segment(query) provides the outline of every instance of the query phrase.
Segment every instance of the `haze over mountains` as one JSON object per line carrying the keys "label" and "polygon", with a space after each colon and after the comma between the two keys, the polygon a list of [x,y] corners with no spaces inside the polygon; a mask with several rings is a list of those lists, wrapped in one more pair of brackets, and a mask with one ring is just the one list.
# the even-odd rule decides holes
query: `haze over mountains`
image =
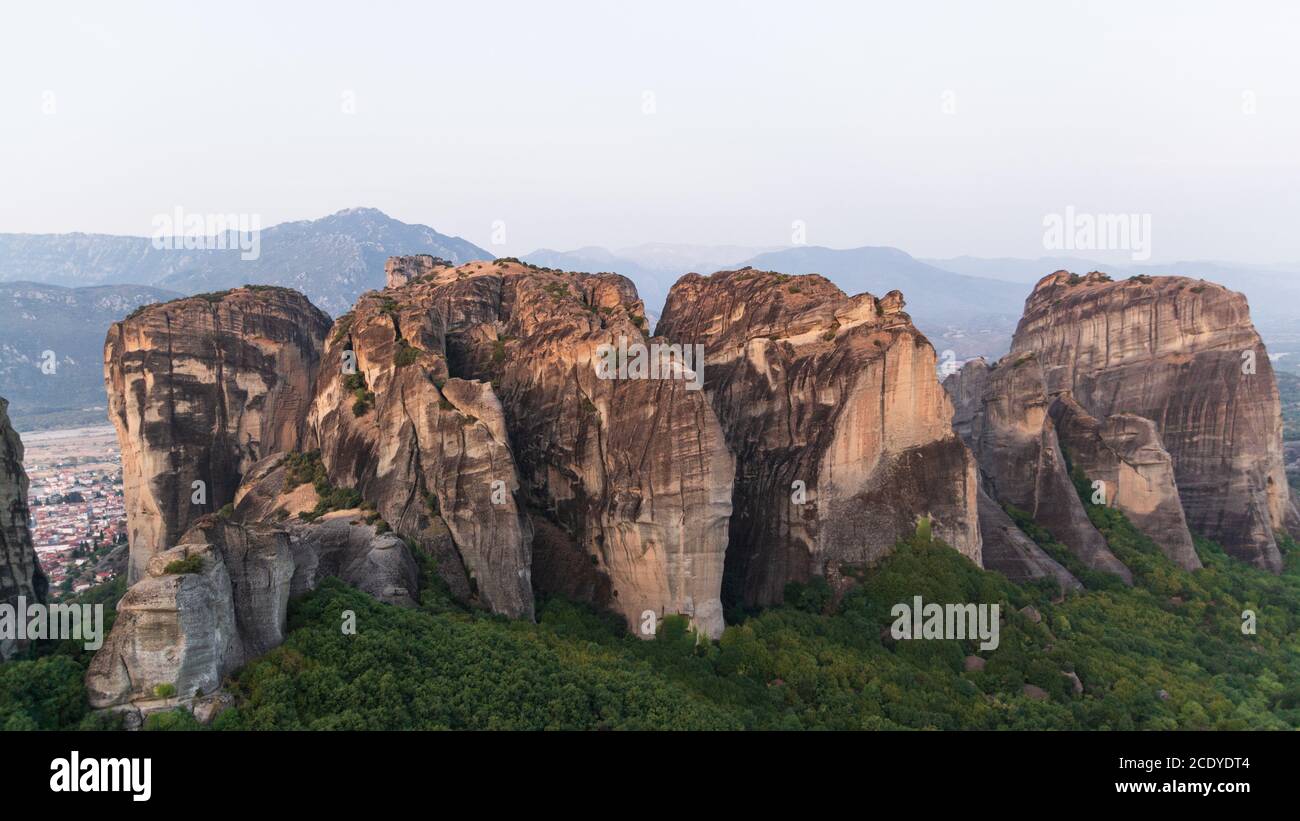
{"label": "haze over mountains", "polygon": [[245,261],[237,248],[221,250],[174,250],[154,248],[152,238],[83,234],[34,235],[24,234],[0,234],[0,281],[34,281],[69,287],[126,283],[150,285],[188,294],[222,290],[246,284],[280,285],[302,291],[317,306],[335,315],[346,310],[363,291],[383,287],[384,261],[396,253],[426,253],[456,262],[495,258],[490,253],[461,238],[443,235],[426,226],[402,223],[373,208],[350,208],[320,219],[285,223],[261,230],[259,257]]}
{"label": "haze over mountains", "polygon": [[108,327],[141,305],[173,299],[182,295],[174,291],[142,285],[99,285],[76,288],[29,282],[0,282],[0,395],[10,401],[10,415],[16,428],[21,431],[39,428],[72,427],[88,423],[102,424],[105,419],[102,348]]}
{"label": "haze over mountains", "polygon": [[[0,310],[9,321],[0,325],[0,394],[9,398],[16,428],[92,423],[103,420],[102,373],[98,355],[107,326],[141,304],[248,284],[280,285],[301,291],[318,307],[337,317],[364,292],[384,286],[384,263],[391,255],[430,254],[458,264],[495,257],[481,246],[423,225],[403,223],[374,208],[350,208],[319,219],[285,223],[262,229],[258,259],[242,261],[239,250],[156,250],[150,238],[89,234],[0,234]],[[543,248],[522,257],[531,264],[577,272],[622,274],[635,281],[651,324],[656,323],[671,286],[684,274],[750,267],[793,275],[819,272],[849,294],[902,291],[916,325],[938,349],[960,360],[983,356],[992,360],[1006,352],[1031,284],[1053,270],[1106,271],[1118,278],[1141,274],[1205,277],[1246,294],[1255,320],[1280,370],[1300,370],[1300,336],[1293,318],[1300,296],[1300,266],[1265,266],[1199,261],[1168,264],[1114,265],[1078,257],[918,259],[897,248],[868,246],[850,249],[651,243],[614,249],[592,246],[565,251]],[[44,351],[53,349],[61,366],[54,376],[40,371]]]}
{"label": "haze over mountains", "polygon": [[543,248],[526,255],[523,260],[536,265],[586,273],[617,272],[634,280],[652,318],[657,318],[671,287],[681,275],[690,272],[708,274],[736,265],[766,251],[777,249],[732,245],[696,245],[661,243],[648,243],[637,246],[613,250],[595,246],[589,246],[569,251],[559,251]]}
{"label": "haze over mountains", "polygon": [[1251,301],[1252,316],[1295,316],[1295,299],[1300,296],[1300,264],[1259,265],[1216,261],[1191,260],[1162,264],[1140,263],[1112,263],[1077,257],[1042,257],[1035,259],[1003,258],[983,258],[963,256],[954,258],[925,260],[928,264],[967,276],[1000,280],[1031,285],[1039,280],[1045,271],[1066,270],[1080,272],[1095,270],[1105,271],[1115,277],[1125,277],[1137,275],[1166,276],[1180,275],[1213,280],[1228,287],[1259,298]]}

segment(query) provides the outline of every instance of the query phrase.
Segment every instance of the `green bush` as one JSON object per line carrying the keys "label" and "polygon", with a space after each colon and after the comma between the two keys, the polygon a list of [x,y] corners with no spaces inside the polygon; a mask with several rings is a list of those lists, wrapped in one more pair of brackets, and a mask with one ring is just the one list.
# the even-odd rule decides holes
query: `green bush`
{"label": "green bush", "polygon": [[[84,676],[95,651],[86,650],[83,640],[35,642],[14,659],[0,664],[0,731],[27,729],[74,729],[103,730],[120,729],[122,715],[115,713],[91,713],[85,694]],[[93,587],[67,600],[68,603],[104,606],[104,630],[110,630],[116,618],[115,606],[127,589],[124,574],[113,581]]]}
{"label": "green bush", "polygon": [[404,340],[399,339],[394,354],[393,362],[395,367],[404,367],[415,363],[423,351],[416,347],[412,346]]}
{"label": "green bush", "polygon": [[86,668],[68,655],[51,655],[33,660],[12,660],[0,665],[0,731],[69,729],[76,726],[88,713],[83,677]]}
{"label": "green bush", "polygon": [[[1135,565],[1136,584],[1060,596],[1054,585],[1018,585],[976,566],[934,538],[912,538],[861,576],[832,612],[830,590],[821,579],[787,589],[786,604],[730,623],[718,642],[702,641],[680,615],[661,618],[656,640],[638,639],[616,618],[558,598],[538,602],[538,624],[504,620],[456,607],[444,587],[428,582],[420,611],[389,609],[332,579],[292,604],[287,642],[235,676],[242,702],[216,721],[225,728],[712,729],[1013,729],[1300,728],[1300,689],[1294,685],[1294,635],[1300,627],[1300,564],[1294,544],[1284,539],[1288,568],[1279,578],[1230,559],[1211,543],[1197,540],[1206,569],[1189,574],[1170,563],[1116,511],[1094,508],[1116,554]],[[997,603],[1003,617],[997,650],[980,652],[977,641],[892,641],[890,608],[917,595],[927,602]],[[365,629],[353,637],[339,635],[338,616],[343,609],[353,609]],[[1239,616],[1248,604],[1259,612],[1260,634],[1242,636]],[[961,660],[976,652],[988,659],[984,671],[966,673]],[[1023,695],[1026,683],[1041,687],[1050,697],[1041,703]],[[417,550],[426,579],[437,579],[433,561]],[[1028,604],[1043,614],[1037,624],[1016,612]],[[1076,673],[1085,693],[1074,696],[1066,672]],[[1181,606],[1168,601],[1173,588],[1183,597]]]}
{"label": "green bush", "polygon": [[299,514],[303,520],[312,521],[329,512],[336,510],[346,510],[360,507],[364,502],[359,492],[353,489],[336,487],[330,482],[318,450],[306,453],[290,453],[283,463],[286,469],[285,490],[290,490],[302,484],[311,482],[317,494],[318,500],[313,510]]}
{"label": "green bush", "polygon": [[785,605],[809,613],[823,613],[833,598],[832,590],[824,577],[820,576],[813,576],[806,584],[795,582],[788,583],[785,587],[783,598]]}
{"label": "green bush", "polygon": [[[456,605],[432,557],[411,544],[422,574],[418,609],[388,607],[332,578],[291,603],[286,642],[235,673],[229,686],[239,701],[213,724],[227,729],[1109,729],[1299,729],[1300,685],[1296,684],[1296,637],[1300,632],[1300,549],[1285,535],[1280,540],[1286,568],[1276,576],[1232,559],[1211,541],[1195,540],[1204,568],[1191,573],[1175,566],[1117,510],[1089,505],[1088,514],[1136,577],[1132,588],[1096,573],[1097,587],[1063,596],[1052,584],[1018,585],[978,567],[933,537],[918,533],[877,564],[842,575],[859,580],[835,603],[823,579],[787,589],[785,605],[749,615],[736,613],[718,641],[702,640],[683,616],[666,615],[654,640],[637,639],[617,616],[558,598],[539,599],[536,623],[507,620]],[[82,682],[89,655],[77,643],[45,645],[0,666],[0,729],[46,729],[100,726],[114,719],[89,715]],[[918,595],[928,602],[998,604],[1002,617],[998,648],[981,652],[977,640],[895,641],[889,634],[892,606]],[[191,727],[189,717],[163,713],[150,729]],[[347,637],[338,629],[341,611],[354,610],[361,630]],[[983,671],[964,672],[963,657],[977,653],[987,660]],[[1241,631],[1243,610],[1256,612],[1258,631],[1248,636]],[[309,476],[317,469],[311,458],[298,455],[293,469]],[[1023,695],[1027,683],[1049,693],[1041,703]],[[1066,671],[1079,676],[1085,692],[1073,695]],[[1017,612],[1029,604],[1043,616],[1037,623]],[[1059,549],[1047,533],[1029,534]]]}
{"label": "green bush", "polygon": [[189,574],[197,574],[203,571],[204,565],[202,556],[198,554],[194,554],[181,559],[174,560],[168,563],[164,568],[164,574],[172,575]]}
{"label": "green bush", "polygon": [[171,710],[152,713],[145,719],[144,726],[145,731],[190,731],[201,730],[202,726],[188,709],[180,707]]}

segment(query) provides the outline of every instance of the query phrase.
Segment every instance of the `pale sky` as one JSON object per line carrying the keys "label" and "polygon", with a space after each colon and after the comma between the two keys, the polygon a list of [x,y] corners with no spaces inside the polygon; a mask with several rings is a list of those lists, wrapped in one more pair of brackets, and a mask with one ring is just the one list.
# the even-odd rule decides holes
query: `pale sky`
{"label": "pale sky", "polygon": [[[791,2],[517,3],[171,2],[153,3],[6,3],[0,11],[0,232],[97,232],[148,235],[159,212],[256,213],[265,225],[366,205],[488,247],[494,220],[506,222],[506,253],[652,242],[788,245],[793,220],[804,220],[810,245],[894,245],[918,256],[1043,256],[1043,217],[1071,205],[1083,212],[1152,214],[1153,260],[1300,261],[1300,4],[1292,2]],[[343,113],[348,92],[356,113]]]}

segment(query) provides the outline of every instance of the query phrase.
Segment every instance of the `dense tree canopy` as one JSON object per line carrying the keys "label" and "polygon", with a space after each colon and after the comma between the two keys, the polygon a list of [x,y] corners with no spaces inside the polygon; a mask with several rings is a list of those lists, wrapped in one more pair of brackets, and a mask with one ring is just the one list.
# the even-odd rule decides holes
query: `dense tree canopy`
{"label": "dense tree canopy", "polygon": [[[1230,559],[1212,542],[1196,540],[1205,568],[1189,573],[1172,564],[1116,510],[1093,507],[1088,512],[1118,555],[1135,571],[1134,588],[1091,574],[1092,590],[1064,595],[1049,585],[1019,586],[972,564],[921,531],[878,566],[856,573],[861,582],[837,601],[823,582],[789,588],[784,606],[752,614],[728,614],[733,622],[717,642],[698,640],[681,618],[664,619],[656,641],[636,640],[612,617],[560,599],[541,602],[537,625],[465,610],[452,604],[427,562],[420,609],[391,608],[332,579],[292,604],[287,642],[242,669],[227,683],[239,703],[216,719],[214,727],[246,729],[439,729],[1022,728],[1169,729],[1173,728],[1300,728],[1300,551],[1285,539],[1286,572],[1276,577]],[[88,716],[81,687],[85,651],[56,645],[0,667],[0,729],[104,726]],[[977,640],[896,641],[889,635],[890,607],[918,595],[928,602],[999,603],[1002,619],[998,649],[980,652]],[[189,716],[164,715],[151,718],[150,729],[193,728]],[[986,658],[985,669],[966,672],[963,659],[970,654]],[[356,635],[341,630],[345,610],[356,614]],[[1243,633],[1243,611],[1255,612],[1256,633]],[[1046,534],[1026,527],[1051,550],[1062,551]],[[1028,605],[1042,615],[1037,622],[1019,611]]]}

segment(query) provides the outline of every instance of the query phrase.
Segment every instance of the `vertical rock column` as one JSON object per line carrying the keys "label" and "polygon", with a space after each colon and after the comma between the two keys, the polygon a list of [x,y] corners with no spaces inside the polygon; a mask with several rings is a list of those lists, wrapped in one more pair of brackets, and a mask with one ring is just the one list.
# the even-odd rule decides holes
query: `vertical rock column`
{"label": "vertical rock column", "polygon": [[232,502],[245,470],[265,455],[297,448],[330,320],[302,295],[289,289],[256,286],[147,306],[109,329],[105,349],[105,373],[110,419],[116,429],[122,457],[130,550],[128,581],[143,579],[150,556],[171,546],[197,518]]}
{"label": "vertical rock column", "polygon": [[[48,586],[34,550],[29,526],[28,479],[23,466],[24,449],[20,438],[11,425],[7,413],[8,401],[0,397],[0,603],[17,607],[17,598],[22,597],[28,602],[44,602]],[[16,640],[0,638],[0,660],[6,660],[21,648]],[[16,618],[26,618],[21,612]]]}

